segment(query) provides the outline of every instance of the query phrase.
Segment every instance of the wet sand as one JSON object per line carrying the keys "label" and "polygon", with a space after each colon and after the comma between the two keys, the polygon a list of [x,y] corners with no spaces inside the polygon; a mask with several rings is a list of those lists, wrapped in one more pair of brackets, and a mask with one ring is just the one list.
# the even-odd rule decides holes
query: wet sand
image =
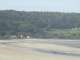
{"label": "wet sand", "polygon": [[[23,47],[34,48],[46,50],[55,51],[60,51],[68,53],[71,53],[80,54],[80,48],[76,48],[64,46],[57,45],[53,44],[41,43],[31,43],[36,40],[30,40],[32,41],[25,43],[21,43],[24,41],[16,40],[0,40],[0,42],[8,42],[9,45],[4,44],[0,44],[0,60],[80,60],[80,58],[78,57],[66,56],[62,55],[48,54],[42,53],[38,53],[27,50],[26,50],[15,48],[12,46]],[[10,43],[9,44],[9,41],[10,42],[13,42],[15,43]],[[16,43],[14,42],[16,42],[20,42],[18,43]]]}

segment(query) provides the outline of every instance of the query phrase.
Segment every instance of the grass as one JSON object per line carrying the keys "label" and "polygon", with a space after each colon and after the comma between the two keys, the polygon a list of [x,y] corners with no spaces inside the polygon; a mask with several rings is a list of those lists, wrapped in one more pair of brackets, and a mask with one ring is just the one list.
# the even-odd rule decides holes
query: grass
{"label": "grass", "polygon": [[61,38],[75,38],[73,37],[77,38],[80,38],[79,35],[80,37],[80,29],[75,30],[77,29],[72,30],[74,29],[52,29],[48,31],[45,31],[46,35],[54,38],[55,36]]}
{"label": "grass", "polygon": [[76,33],[80,33],[80,30],[76,30],[68,29],[52,29],[49,31],[44,31],[48,34],[52,34],[57,33],[67,34]]}

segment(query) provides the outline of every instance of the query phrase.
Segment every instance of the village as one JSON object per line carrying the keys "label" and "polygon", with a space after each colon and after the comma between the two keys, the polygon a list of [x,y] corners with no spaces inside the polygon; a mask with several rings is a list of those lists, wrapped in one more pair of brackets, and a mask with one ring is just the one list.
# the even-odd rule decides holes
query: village
{"label": "village", "polygon": [[23,38],[30,39],[32,37],[28,36],[24,37],[24,35],[20,35],[20,37],[15,36],[17,35],[13,35],[12,34],[11,39]]}

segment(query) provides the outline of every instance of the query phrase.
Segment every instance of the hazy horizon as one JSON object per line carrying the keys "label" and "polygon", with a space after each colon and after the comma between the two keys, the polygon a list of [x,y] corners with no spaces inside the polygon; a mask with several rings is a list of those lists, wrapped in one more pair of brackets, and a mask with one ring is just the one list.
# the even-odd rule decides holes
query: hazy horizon
{"label": "hazy horizon", "polygon": [[0,3],[0,8],[1,6],[0,10],[11,10],[9,9],[20,11],[44,11],[57,12],[71,12],[80,13],[80,7],[79,9],[80,4],[80,0],[32,0],[34,1],[30,0],[1,0]]}

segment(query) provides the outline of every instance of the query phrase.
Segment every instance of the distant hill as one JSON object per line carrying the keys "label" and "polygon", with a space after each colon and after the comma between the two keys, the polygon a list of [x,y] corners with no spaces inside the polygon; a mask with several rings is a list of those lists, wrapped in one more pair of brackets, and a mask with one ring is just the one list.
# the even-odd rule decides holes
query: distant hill
{"label": "distant hill", "polygon": [[18,36],[22,34],[25,36],[29,35],[35,37],[39,37],[43,35],[44,35],[44,31],[46,31],[52,29],[69,29],[76,28],[80,28],[80,13],[68,13],[54,12],[41,12],[35,11],[31,12],[23,11],[7,10],[0,10],[0,34],[1,36],[10,35],[18,35]]}

